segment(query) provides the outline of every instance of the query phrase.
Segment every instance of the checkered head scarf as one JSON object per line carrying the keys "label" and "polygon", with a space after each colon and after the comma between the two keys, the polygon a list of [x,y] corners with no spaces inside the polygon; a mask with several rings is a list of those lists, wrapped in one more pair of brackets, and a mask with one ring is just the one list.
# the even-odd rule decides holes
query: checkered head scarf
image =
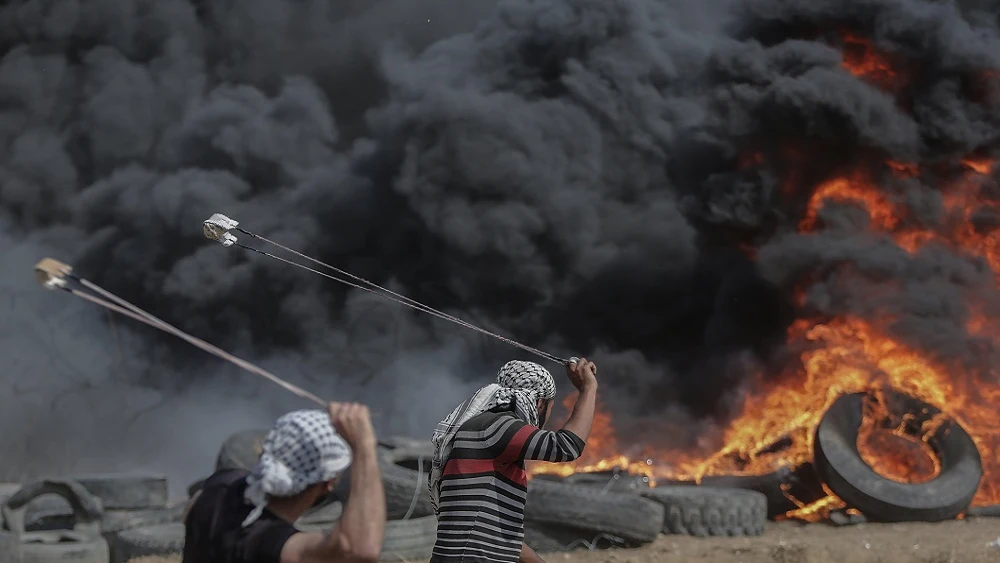
{"label": "checkered head scarf", "polygon": [[551,374],[543,367],[537,363],[515,360],[505,364],[498,373],[496,383],[481,388],[469,399],[458,406],[443,420],[436,427],[432,440],[435,449],[429,485],[431,501],[434,508],[437,513],[441,479],[444,466],[450,455],[454,438],[460,427],[471,418],[500,406],[509,405],[516,416],[534,427],[539,424],[537,406],[537,399],[553,399],[556,394],[555,382]]}
{"label": "checkered head scarf", "polygon": [[270,497],[288,497],[300,493],[310,486],[336,478],[353,461],[350,447],[335,431],[326,412],[318,410],[301,410],[286,414],[279,418],[262,443],[262,452],[259,461],[247,479],[245,498],[254,508],[244,521],[243,526],[249,526],[260,517]]}

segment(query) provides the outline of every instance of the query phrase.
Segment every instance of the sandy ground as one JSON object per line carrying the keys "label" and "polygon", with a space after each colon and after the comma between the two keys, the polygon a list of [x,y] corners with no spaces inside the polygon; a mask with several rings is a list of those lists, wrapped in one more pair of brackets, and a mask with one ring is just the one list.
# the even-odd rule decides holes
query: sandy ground
{"label": "sandy ground", "polygon": [[[838,528],[822,524],[805,525],[787,522],[771,524],[763,536],[752,538],[696,538],[680,536],[662,536],[655,542],[640,549],[617,549],[548,554],[542,556],[550,563],[786,563],[1000,563],[1000,548],[987,545],[1000,539],[1000,519],[970,519],[934,524],[915,523],[899,524],[865,524]],[[179,563],[179,558],[143,558],[132,561],[136,563]]]}
{"label": "sandy ground", "polygon": [[662,536],[655,542],[640,549],[546,554],[546,560],[553,563],[568,561],[575,563],[643,563],[666,562],[703,563],[1000,563],[1000,548],[986,545],[1000,538],[1000,519],[981,518],[939,523],[871,524],[837,527],[821,524],[804,525],[790,522],[771,523],[763,536],[752,538],[718,538],[704,539],[680,536]]}

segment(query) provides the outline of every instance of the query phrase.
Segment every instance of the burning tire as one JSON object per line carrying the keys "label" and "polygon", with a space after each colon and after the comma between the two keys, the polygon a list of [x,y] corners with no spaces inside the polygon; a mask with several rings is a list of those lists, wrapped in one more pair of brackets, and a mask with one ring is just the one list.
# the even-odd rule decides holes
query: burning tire
{"label": "burning tire", "polygon": [[663,528],[664,508],[660,503],[632,494],[603,492],[600,488],[533,479],[530,484],[524,522],[543,526],[571,526],[576,530],[614,535],[633,543],[646,543],[654,540]]}
{"label": "burning tire", "polygon": [[[967,432],[953,419],[944,419],[925,440],[938,460],[940,469],[936,477],[924,483],[902,483],[880,475],[863,460],[857,444],[863,418],[864,402],[869,395],[858,393],[839,397],[824,415],[816,431],[814,442],[814,458],[820,476],[833,492],[850,506],[859,510],[871,521],[895,522],[908,521],[938,521],[952,519],[967,508],[978,489],[983,472],[980,455],[974,442]],[[890,413],[902,412],[915,415],[915,419],[908,422],[907,429],[915,435],[923,423],[941,415],[941,411],[914,398],[901,395],[890,395],[893,404],[887,405]]]}
{"label": "burning tire", "polygon": [[713,536],[757,536],[762,534],[767,520],[767,497],[756,491],[697,486],[655,487],[641,495],[664,505],[665,514],[662,532],[667,533],[702,537]]}
{"label": "burning tire", "polygon": [[819,500],[827,495],[813,465],[806,463],[794,468],[783,467],[773,472],[761,475],[724,475],[704,477],[700,483],[693,481],[674,481],[661,483],[659,487],[676,486],[696,486],[754,491],[761,493],[766,497],[767,517],[772,519],[800,507],[790,497],[805,505]]}

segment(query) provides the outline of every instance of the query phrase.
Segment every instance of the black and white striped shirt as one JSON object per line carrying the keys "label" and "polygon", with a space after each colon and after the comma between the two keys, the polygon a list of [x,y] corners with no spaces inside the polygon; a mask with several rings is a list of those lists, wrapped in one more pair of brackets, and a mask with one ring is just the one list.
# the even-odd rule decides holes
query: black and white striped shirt
{"label": "black and white striped shirt", "polygon": [[456,433],[451,454],[444,466],[441,483],[437,535],[430,563],[514,563],[519,559],[523,541],[523,521],[527,492],[527,479],[524,460],[563,462],[575,460],[583,453],[585,442],[567,430],[547,431],[527,424],[509,412],[490,411],[469,419]]}

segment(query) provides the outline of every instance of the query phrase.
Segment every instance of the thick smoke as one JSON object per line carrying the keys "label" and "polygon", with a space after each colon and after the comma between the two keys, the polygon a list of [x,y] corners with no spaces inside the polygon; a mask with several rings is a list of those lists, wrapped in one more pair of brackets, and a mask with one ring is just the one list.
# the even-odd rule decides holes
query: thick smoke
{"label": "thick smoke", "polygon": [[[290,397],[160,334],[33,285],[29,267],[44,254],[70,262],[85,276],[183,328],[268,366],[326,396],[368,401],[378,410],[380,431],[425,435],[464,393],[485,381],[514,350],[284,265],[207,243],[199,223],[217,210],[239,219],[245,227],[483,325],[561,355],[597,354],[608,405],[654,440],[661,425],[693,422],[707,430],[731,416],[749,380],[781,355],[785,329],[797,313],[790,291],[806,282],[807,314],[894,314],[899,334],[944,353],[968,347],[966,298],[992,286],[989,270],[941,245],[913,255],[869,233],[851,206],[828,206],[816,234],[794,234],[810,189],[818,181],[873,161],[951,161],[994,144],[1000,114],[981,81],[984,69],[1000,68],[996,12],[987,2],[853,2],[585,0],[420,1],[106,0],[11,2],[0,9],[0,140],[0,278],[10,309],[0,322],[4,394],[0,404],[5,473],[12,477],[81,468],[161,467],[189,479],[209,470],[215,446],[227,434],[301,404]],[[907,72],[905,89],[887,92],[841,68],[840,30],[849,30],[896,56]],[[934,178],[884,181],[886,191],[908,203],[914,224],[932,229],[944,219]],[[901,288],[885,303],[875,302],[888,285]],[[745,166],[750,154],[760,154],[762,165]]]}

